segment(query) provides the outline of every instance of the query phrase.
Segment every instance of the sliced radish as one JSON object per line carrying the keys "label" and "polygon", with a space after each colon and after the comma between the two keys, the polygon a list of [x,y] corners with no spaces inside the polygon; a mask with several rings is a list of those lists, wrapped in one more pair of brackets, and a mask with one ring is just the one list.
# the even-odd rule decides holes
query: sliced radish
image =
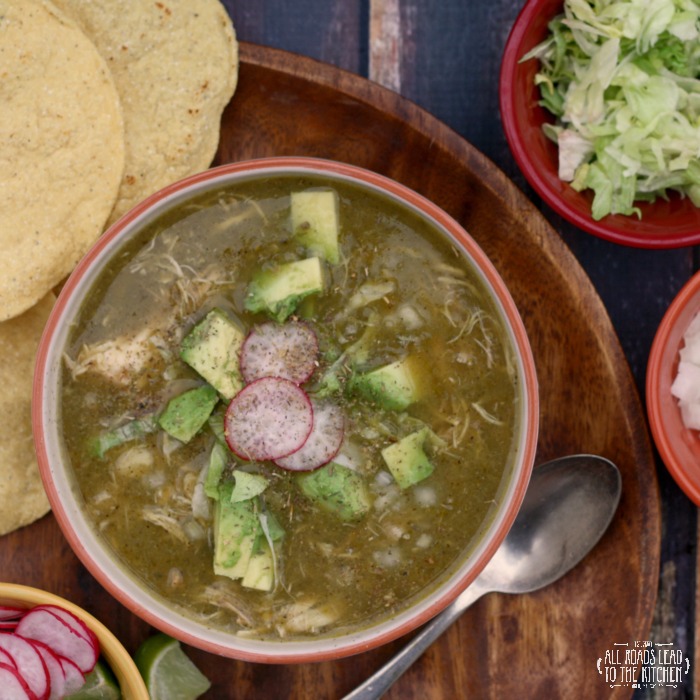
{"label": "sliced radish", "polygon": [[75,693],[85,684],[85,677],[84,675],[75,663],[66,657],[58,656],[59,663],[61,664],[65,677],[65,686],[64,691],[65,695],[70,695]]}
{"label": "sliced radish", "polygon": [[0,647],[0,663],[8,664],[8,665],[16,667],[13,657],[6,651]]}
{"label": "sliced radish", "polygon": [[67,624],[71,629],[83,637],[97,649],[99,646],[99,642],[94,632],[82,620],[66,609],[55,605],[42,605],[34,607],[34,610],[44,610],[49,612],[57,617]]}
{"label": "sliced radish", "polygon": [[17,627],[19,620],[0,620],[0,631],[13,631]]}
{"label": "sliced radish", "polygon": [[77,632],[65,622],[48,610],[36,608],[28,612],[22,619],[16,629],[16,633],[28,639],[33,639],[44,643],[57,654],[65,656],[75,663],[83,673],[88,673],[95,667],[99,654],[99,645],[96,645]]}
{"label": "sliced radish", "polygon": [[15,668],[0,661],[0,687],[2,690],[2,696],[3,700],[36,700],[36,696],[30,689],[26,682]]}
{"label": "sliced radish", "polygon": [[66,695],[65,687],[66,683],[66,675],[59,657],[45,644],[37,640],[33,640],[33,644],[42,657],[48,670],[50,692],[47,700],[59,700]]}
{"label": "sliced radish", "polygon": [[270,322],[259,325],[252,330],[244,342],[241,351],[240,368],[243,378],[249,383],[263,377],[279,377],[287,379],[297,384],[302,384],[310,378],[317,366],[318,342],[315,332],[308,324],[301,322],[292,322],[280,324]]}
{"label": "sliced radish", "polygon": [[343,411],[338,405],[326,402],[319,402],[312,400],[314,422],[312,430],[308,438],[301,448],[286,457],[275,459],[275,464],[287,470],[300,471],[309,471],[322,466],[332,460],[339,450],[343,442],[345,423]]}
{"label": "sliced radish", "polygon": [[49,695],[49,673],[42,656],[31,642],[17,634],[11,633],[0,633],[0,648],[10,655],[17,670],[33,695],[39,700],[46,700]]}
{"label": "sliced radish", "polygon": [[313,425],[313,412],[311,403],[305,392],[290,380],[274,377],[264,377],[253,382],[242,389],[230,403],[225,416],[225,436],[231,450],[244,460],[276,460],[298,450],[308,438]]}
{"label": "sliced radish", "polygon": [[0,606],[0,620],[18,620],[26,613],[26,609],[12,606]]}

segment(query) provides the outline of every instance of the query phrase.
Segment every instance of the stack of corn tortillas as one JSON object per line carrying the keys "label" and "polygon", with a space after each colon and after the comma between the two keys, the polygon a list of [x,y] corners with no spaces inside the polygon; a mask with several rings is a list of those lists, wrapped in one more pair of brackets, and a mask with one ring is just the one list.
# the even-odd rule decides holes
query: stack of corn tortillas
{"label": "stack of corn tortillas", "polygon": [[3,354],[2,377],[11,388],[0,400],[0,535],[29,523],[49,511],[31,444],[30,401],[34,356],[53,301],[52,290],[66,277],[107,226],[141,200],[169,183],[209,167],[217,149],[221,114],[235,90],[238,73],[238,47],[230,19],[218,0],[132,0],[128,3],[99,0],[0,0],[0,275],[0,350]]}

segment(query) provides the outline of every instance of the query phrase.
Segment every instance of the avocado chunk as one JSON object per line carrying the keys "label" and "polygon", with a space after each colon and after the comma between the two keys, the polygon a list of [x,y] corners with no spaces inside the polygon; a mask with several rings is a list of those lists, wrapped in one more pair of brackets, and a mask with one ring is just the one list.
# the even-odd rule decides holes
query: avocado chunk
{"label": "avocado chunk", "polygon": [[275,581],[276,567],[276,550],[275,543],[282,539],[286,533],[274,515],[270,511],[258,513],[260,529],[246,573],[242,580],[242,586],[265,591],[271,591]]}
{"label": "avocado chunk", "polygon": [[208,467],[204,481],[204,490],[207,496],[215,500],[219,499],[219,485],[229,459],[229,453],[222,443],[216,441],[213,446],[210,454]]}
{"label": "avocado chunk", "polygon": [[233,502],[232,497],[235,488],[230,481],[220,483],[219,496],[215,506],[214,527],[214,570],[216,574],[239,580],[244,587],[267,591],[273,588],[275,577],[275,543],[284,536],[284,531],[271,513],[261,512],[259,501],[255,498]]}
{"label": "avocado chunk", "polygon": [[423,448],[426,439],[431,431],[427,428],[423,428],[404,437],[397,442],[383,449],[381,454],[389,470],[401,489],[404,489],[427,478],[434,470],[434,466],[429,459]]}
{"label": "avocado chunk", "polygon": [[377,403],[388,410],[403,410],[420,399],[423,394],[421,378],[421,368],[415,356],[408,356],[404,358],[365,373],[354,376],[350,383],[351,391]]}
{"label": "avocado chunk", "polygon": [[264,591],[271,591],[274,584],[274,556],[271,546],[264,537],[260,537],[256,548],[249,561],[248,566],[241,582],[244,587]]}
{"label": "avocado chunk", "polygon": [[165,409],[158,419],[158,423],[162,429],[177,439],[185,443],[189,442],[205,423],[218,402],[219,398],[217,391],[211,386],[203,385],[179,395],[170,400]]}
{"label": "avocado chunk", "polygon": [[356,471],[337,463],[332,462],[314,471],[305,473],[296,477],[298,485],[304,495],[326,510],[335,514],[343,521],[352,521],[360,518],[370,509],[370,501],[368,491],[363,479]]}
{"label": "avocado chunk", "polygon": [[231,503],[231,493],[234,486],[230,483],[223,483],[220,487],[219,499],[216,503],[214,519],[214,573],[233,579],[242,579],[245,575],[260,534],[260,526],[253,500],[242,501],[235,503]]}
{"label": "avocado chunk", "polygon": [[245,336],[243,329],[221,309],[214,308],[196,325],[182,341],[180,352],[181,359],[194,369],[226,399],[230,400],[244,386],[239,369],[240,352]]}
{"label": "avocado chunk", "polygon": [[296,309],[298,304],[309,295],[323,292],[325,285],[323,269],[320,258],[314,257],[282,264],[269,269],[261,270],[255,274],[249,285],[244,307],[251,312],[266,312],[279,322],[285,321]]}
{"label": "avocado chunk", "polygon": [[340,261],[339,238],[339,212],[338,195],[334,190],[326,189],[312,189],[291,193],[291,223],[294,236],[311,254],[319,256],[332,264],[336,264]]}
{"label": "avocado chunk", "polygon": [[237,502],[247,500],[261,494],[267,487],[269,483],[267,478],[262,475],[243,471],[237,469],[234,473],[235,484],[231,496],[231,502]]}

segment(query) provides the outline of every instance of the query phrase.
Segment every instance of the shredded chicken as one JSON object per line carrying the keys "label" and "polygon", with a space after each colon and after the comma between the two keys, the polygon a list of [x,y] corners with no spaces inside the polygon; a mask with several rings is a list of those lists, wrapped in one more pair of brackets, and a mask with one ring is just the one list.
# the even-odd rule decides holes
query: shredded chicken
{"label": "shredded chicken", "polygon": [[136,334],[131,336],[124,336],[98,343],[83,346],[75,360],[65,358],[73,378],[87,372],[96,372],[117,385],[126,386],[130,385],[136,377],[142,373],[160,357],[159,348],[163,341],[159,334],[148,328],[144,328]]}
{"label": "shredded chicken", "polygon": [[237,623],[243,627],[249,628],[254,625],[254,618],[248,607],[228,584],[223,581],[218,581],[205,588],[199,596],[200,601],[211,605],[217,608],[225,609],[234,613],[237,619]]}
{"label": "shredded chicken", "polygon": [[334,604],[320,602],[312,600],[305,600],[292,603],[278,610],[277,619],[281,621],[276,626],[278,634],[283,637],[290,633],[317,633],[337,620],[341,614]]}

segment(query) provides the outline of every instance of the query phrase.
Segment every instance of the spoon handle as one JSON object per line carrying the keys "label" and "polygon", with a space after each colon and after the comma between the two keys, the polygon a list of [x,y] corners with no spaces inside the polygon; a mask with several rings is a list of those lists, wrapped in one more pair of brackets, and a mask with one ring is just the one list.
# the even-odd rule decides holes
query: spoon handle
{"label": "spoon handle", "polygon": [[378,700],[391,686],[461,614],[468,607],[486,592],[475,580],[451,605],[425,625],[419,633],[397,654],[365,681],[341,700]]}

